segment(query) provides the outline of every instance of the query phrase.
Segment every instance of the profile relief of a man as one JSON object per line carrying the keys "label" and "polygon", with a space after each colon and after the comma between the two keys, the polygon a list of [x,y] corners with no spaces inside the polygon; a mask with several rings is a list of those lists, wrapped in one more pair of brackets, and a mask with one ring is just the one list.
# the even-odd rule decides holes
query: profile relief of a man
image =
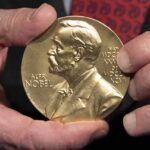
{"label": "profile relief of a man", "polygon": [[49,56],[49,60],[50,68],[49,66],[50,73],[55,74],[64,78],[64,82],[56,84],[53,89],[55,91],[49,97],[49,101],[45,109],[45,113],[49,119],[58,120],[65,121],[63,122],[82,120],[91,120],[101,118],[103,118],[116,108],[121,101],[122,97],[121,93],[113,86],[104,79],[100,75],[95,65],[100,53],[101,47],[102,42],[99,34],[93,26],[88,23],[81,21],[67,20],[60,22],[59,29],[52,39],[53,40],[53,44],[51,48],[48,52]]}

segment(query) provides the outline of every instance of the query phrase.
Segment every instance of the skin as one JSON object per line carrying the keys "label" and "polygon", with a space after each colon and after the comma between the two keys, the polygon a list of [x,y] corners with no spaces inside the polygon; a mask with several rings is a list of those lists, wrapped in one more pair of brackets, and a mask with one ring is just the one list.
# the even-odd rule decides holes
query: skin
{"label": "skin", "polygon": [[[123,72],[128,73],[133,73],[134,75],[132,79],[131,80],[128,91],[131,97],[137,101],[150,98],[150,75],[149,77],[150,71],[150,32],[145,32],[134,39],[127,43],[121,51],[118,56],[118,64]],[[130,113],[125,116],[123,120],[124,126],[129,135],[134,136],[138,136],[148,134],[150,134],[150,105],[146,105],[146,106],[141,107]]]}
{"label": "skin", "polygon": [[[104,121],[95,121],[83,122],[64,124],[56,122],[49,121],[33,120],[33,119],[23,115],[16,111],[11,108],[5,96],[4,88],[0,85],[0,149],[18,149],[22,150],[26,149],[33,150],[51,150],[77,149],[82,147],[89,143],[93,139],[102,137],[107,134],[109,129],[108,124]],[[0,10],[0,20],[1,24],[0,29],[0,72],[2,72],[4,68],[8,50],[7,47],[12,46],[26,46],[29,42],[40,34],[50,26],[56,18],[56,13],[54,9],[50,6],[46,4],[44,4],[37,9],[33,9],[25,8],[13,10]]]}

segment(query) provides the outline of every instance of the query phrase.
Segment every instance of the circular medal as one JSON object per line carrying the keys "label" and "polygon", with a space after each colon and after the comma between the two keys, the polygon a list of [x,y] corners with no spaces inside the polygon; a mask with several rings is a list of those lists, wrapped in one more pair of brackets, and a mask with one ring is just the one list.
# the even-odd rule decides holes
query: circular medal
{"label": "circular medal", "polygon": [[126,92],[129,82],[129,77],[128,77],[122,73],[117,64],[116,58],[119,51],[123,45],[117,35],[108,27],[99,21],[87,17],[71,16],[57,19],[51,27],[27,46],[23,56],[21,72],[24,88],[29,99],[34,106],[45,116],[51,120],[57,120],[63,122],[69,122],[87,120],[94,120],[103,119],[113,112],[121,103]]}

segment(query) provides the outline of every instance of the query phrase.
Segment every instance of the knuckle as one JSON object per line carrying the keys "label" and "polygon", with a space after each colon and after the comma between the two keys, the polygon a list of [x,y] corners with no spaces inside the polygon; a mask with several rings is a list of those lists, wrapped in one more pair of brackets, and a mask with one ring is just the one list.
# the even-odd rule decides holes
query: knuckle
{"label": "knuckle", "polygon": [[12,42],[10,38],[10,36],[12,33],[14,26],[15,28],[16,17],[17,17],[19,13],[18,14],[18,10],[9,10],[11,11],[7,11],[6,14],[6,18],[4,23],[3,24],[3,30],[4,40],[3,38],[4,43],[7,43],[7,45],[11,45],[11,41]]}
{"label": "knuckle", "polygon": [[7,27],[9,31],[13,31],[14,28],[16,28],[17,24],[18,26],[19,20],[20,19],[24,16],[21,14],[25,14],[22,12],[26,10],[26,8],[20,8],[15,10],[14,11],[11,16],[10,16],[8,20],[9,20],[7,23]]}
{"label": "knuckle", "polygon": [[[18,38],[20,42],[22,39],[22,33],[24,33],[23,29],[23,25],[24,26],[29,23],[28,19],[28,15],[31,13],[31,9],[27,8],[21,8],[14,10],[10,10],[8,13],[7,20],[6,18],[4,30],[5,38],[5,42],[3,43],[7,43],[8,46],[13,45],[17,40]],[[20,40],[18,37],[20,37],[21,36]]]}

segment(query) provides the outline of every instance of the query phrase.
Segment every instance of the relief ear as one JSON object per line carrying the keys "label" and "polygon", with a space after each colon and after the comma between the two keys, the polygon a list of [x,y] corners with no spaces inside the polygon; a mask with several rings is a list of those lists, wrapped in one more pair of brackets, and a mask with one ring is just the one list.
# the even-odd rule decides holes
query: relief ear
{"label": "relief ear", "polygon": [[82,47],[78,47],[76,51],[75,58],[74,56],[75,60],[75,61],[79,61],[83,56],[84,48]]}

